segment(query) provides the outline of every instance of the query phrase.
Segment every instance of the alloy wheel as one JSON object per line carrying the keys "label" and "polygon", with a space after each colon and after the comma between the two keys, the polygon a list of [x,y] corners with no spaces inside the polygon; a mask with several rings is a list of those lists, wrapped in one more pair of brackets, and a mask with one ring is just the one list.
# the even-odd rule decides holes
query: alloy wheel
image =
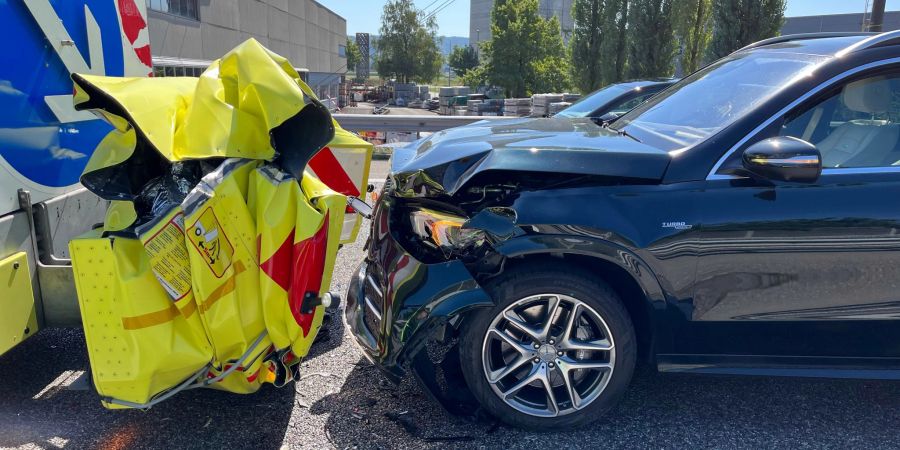
{"label": "alloy wheel", "polygon": [[588,304],[571,296],[559,294],[540,294],[516,300],[494,318],[485,335],[482,349],[484,374],[494,393],[508,405],[523,413],[540,417],[555,417],[573,413],[586,407],[599,397],[608,384],[615,365],[615,347],[611,332],[600,314]]}

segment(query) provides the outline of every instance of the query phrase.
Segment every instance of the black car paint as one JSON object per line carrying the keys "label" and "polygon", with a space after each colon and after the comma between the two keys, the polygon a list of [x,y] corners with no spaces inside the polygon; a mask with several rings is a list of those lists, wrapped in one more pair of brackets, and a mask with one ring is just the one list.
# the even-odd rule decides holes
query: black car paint
{"label": "black car paint", "polygon": [[[625,300],[641,304],[633,310],[646,316],[652,338],[648,355],[661,370],[722,373],[885,378],[900,378],[900,232],[900,208],[890,209],[900,197],[900,173],[824,175],[809,185],[748,179],[706,180],[715,163],[733,146],[736,150],[722,165],[723,171],[740,163],[740,153],[753,142],[777,135],[778,122],[758,130],[759,125],[814,88],[851,68],[898,56],[897,46],[864,50],[828,61],[808,77],[796,81],[721,132],[685,152],[661,153],[623,136],[577,121],[520,121],[476,125],[441,133],[395,155],[392,190],[380,198],[368,254],[359,275],[395,273],[398,260],[415,259],[384,224],[399,219],[396,204],[426,197],[454,208],[469,188],[500,180],[514,181],[522,172],[543,174],[560,173],[596,177],[560,187],[552,176],[545,185],[528,184],[484,203],[514,210],[517,233],[499,232],[510,227],[484,227],[494,238],[491,251],[503,257],[495,270],[502,271],[502,264],[525,257],[578,257],[592,267],[611,264],[630,276],[642,295]],[[457,324],[464,309],[491,305],[478,281],[492,271],[475,271],[456,258],[456,264],[423,264],[414,271],[422,277],[405,297],[393,286],[383,305],[403,326],[381,325],[392,341],[366,352],[390,372],[400,376],[416,351],[444,324]],[[476,299],[469,305],[450,294],[453,306],[437,313],[436,299],[461,286],[459,293]],[[365,294],[358,281],[351,288],[349,305],[358,305]],[[414,317],[426,333],[411,335],[402,328]],[[827,53],[811,40],[800,51]],[[357,313],[348,309],[348,320],[352,323]],[[782,46],[770,51],[789,51]]]}
{"label": "black car paint", "polygon": [[[376,206],[372,221],[373,227],[366,246],[367,256],[350,283],[346,308],[348,325],[369,358],[383,367],[392,378],[397,380],[405,374],[405,366],[433,335],[434,331],[445,325],[448,319],[473,308],[493,305],[493,301],[480,287],[460,260],[429,264],[420,261],[402,248],[393,235],[390,210],[395,200],[384,196]],[[378,320],[365,301],[366,295],[383,300],[376,307],[382,319]],[[373,289],[381,294],[372,293]]]}
{"label": "black car paint", "polygon": [[419,186],[428,186],[430,195],[441,192],[452,196],[475,177],[490,172],[564,173],[568,175],[586,175],[638,179],[656,182],[662,179],[671,158],[667,153],[627,138],[588,119],[513,119],[501,122],[481,122],[457,129],[438,132],[412,149],[402,149],[395,153],[392,169],[395,173],[393,178],[399,192],[420,192]]}

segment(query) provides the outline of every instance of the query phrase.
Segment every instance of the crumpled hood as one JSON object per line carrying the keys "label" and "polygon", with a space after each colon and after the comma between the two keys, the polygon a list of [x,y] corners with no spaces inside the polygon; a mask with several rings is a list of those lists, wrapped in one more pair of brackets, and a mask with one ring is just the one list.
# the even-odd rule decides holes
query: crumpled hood
{"label": "crumpled hood", "polygon": [[661,180],[670,161],[670,155],[666,152],[644,144],[600,126],[588,119],[551,118],[547,119],[513,119],[501,121],[482,121],[466,126],[443,131],[394,151],[392,166],[393,178],[399,190],[422,191],[422,185],[453,195],[476,175],[489,171],[515,171],[560,173],[641,179],[655,181]]}

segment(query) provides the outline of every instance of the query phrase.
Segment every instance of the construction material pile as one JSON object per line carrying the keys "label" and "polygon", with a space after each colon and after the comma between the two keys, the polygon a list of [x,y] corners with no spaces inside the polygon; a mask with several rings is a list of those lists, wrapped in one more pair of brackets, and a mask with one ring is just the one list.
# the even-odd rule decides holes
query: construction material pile
{"label": "construction material pile", "polygon": [[468,96],[471,91],[469,87],[461,86],[456,86],[454,87],[441,87],[439,91],[439,114],[444,115],[453,115],[454,111],[454,106],[463,106],[465,105],[453,105],[453,99],[462,96]]}
{"label": "construction material pile", "polygon": [[531,98],[508,98],[504,100],[503,112],[503,116],[516,117],[526,117],[530,116],[532,111],[531,102]]}
{"label": "construction material pile", "polygon": [[562,102],[564,97],[563,94],[535,94],[532,98],[532,117],[548,117],[550,110],[550,104]]}

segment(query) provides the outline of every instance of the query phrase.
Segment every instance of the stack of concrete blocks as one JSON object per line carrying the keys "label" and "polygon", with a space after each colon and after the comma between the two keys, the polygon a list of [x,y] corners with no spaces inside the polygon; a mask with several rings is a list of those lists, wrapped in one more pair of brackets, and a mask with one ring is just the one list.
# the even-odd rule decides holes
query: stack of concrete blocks
{"label": "stack of concrete blocks", "polygon": [[470,88],[463,86],[457,86],[453,87],[441,87],[439,91],[439,114],[444,115],[453,115],[453,109],[450,104],[450,100],[454,97],[462,95],[470,95]]}
{"label": "stack of concrete blocks", "polygon": [[418,100],[425,101],[429,100],[431,99],[431,95],[429,90],[429,86],[425,85],[419,85],[417,90],[418,96]]}
{"label": "stack of concrete blocks", "polygon": [[550,112],[550,104],[563,102],[564,94],[535,94],[532,98],[532,110],[531,117],[547,117]]}
{"label": "stack of concrete blocks", "polygon": [[514,117],[527,117],[531,115],[532,106],[531,105],[531,98],[508,98],[503,101],[503,116]]}
{"label": "stack of concrete blocks", "polygon": [[394,100],[401,99],[401,98],[408,104],[413,101],[419,98],[418,90],[418,86],[413,83],[398,83],[394,85]]}
{"label": "stack of concrete blocks", "polygon": [[505,101],[501,99],[486,99],[484,100],[472,100],[468,102],[468,115],[473,116],[500,116]]}
{"label": "stack of concrete blocks", "polygon": [[467,103],[467,109],[465,115],[470,116],[479,116],[479,108],[477,108],[485,102],[482,100],[469,100]]}

